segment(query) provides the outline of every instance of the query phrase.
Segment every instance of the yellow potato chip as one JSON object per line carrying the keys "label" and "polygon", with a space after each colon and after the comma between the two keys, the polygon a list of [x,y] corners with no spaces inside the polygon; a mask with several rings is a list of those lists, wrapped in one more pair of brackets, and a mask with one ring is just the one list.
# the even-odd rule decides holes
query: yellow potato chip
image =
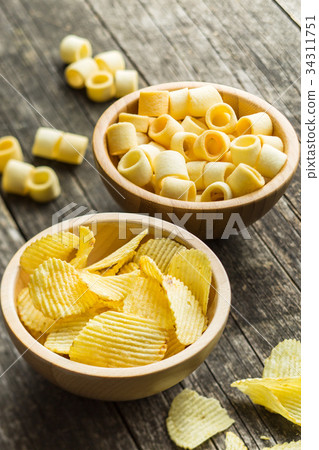
{"label": "yellow potato chip", "polygon": [[79,226],[79,247],[75,257],[70,262],[75,268],[80,269],[84,268],[86,266],[88,257],[93,249],[95,242],[94,234],[89,228],[84,226]]}
{"label": "yellow potato chip", "polygon": [[226,409],[222,408],[218,400],[211,398],[206,398],[191,390],[185,389],[175,397],[171,405],[166,422],[168,433],[173,442],[178,446],[187,449],[193,449],[214,435],[230,427],[235,421],[228,416]]}
{"label": "yellow potato chip", "polygon": [[270,356],[265,360],[264,364],[263,377],[268,378],[279,378],[301,376],[301,342],[294,339],[289,340],[285,340],[272,349]]}
{"label": "yellow potato chip", "polygon": [[49,330],[53,323],[53,321],[51,318],[44,316],[42,312],[35,308],[32,301],[30,296],[28,286],[20,291],[17,300],[17,308],[19,316],[21,321],[24,325],[26,327],[34,333],[35,332],[39,333],[39,336]]}
{"label": "yellow potato chip", "polygon": [[20,258],[20,265],[26,272],[30,274],[41,264],[46,260],[52,257],[64,260],[68,260],[74,249],[78,248],[79,244],[79,238],[75,234],[67,232],[61,232],[45,236],[34,242],[27,247]]}
{"label": "yellow potato chip", "polygon": [[68,355],[71,346],[75,338],[83,328],[89,320],[94,316],[88,312],[81,315],[76,315],[67,317],[60,319],[55,323],[47,337],[44,346],[55,353]]}
{"label": "yellow potato chip", "polygon": [[[124,245],[111,254],[107,256],[101,260],[93,264],[87,268],[90,272],[110,268],[115,265],[124,260],[126,261],[122,265],[129,261],[124,259],[130,254],[137,248],[141,241],[146,235],[148,233],[148,229],[146,229],[136,236]],[[119,266],[118,270],[121,268]]]}
{"label": "yellow potato chip", "polygon": [[153,259],[152,260],[149,256],[143,255],[141,257],[139,262],[141,270],[149,277],[150,277],[156,280],[160,283],[162,283],[163,279],[163,275]]}
{"label": "yellow potato chip", "polygon": [[136,281],[139,271],[136,271],[121,275],[112,276],[104,277],[100,275],[94,274],[87,272],[83,271],[78,273],[81,279],[87,286],[89,290],[99,296],[99,300],[114,301],[119,301],[123,300],[126,295],[130,292]]}
{"label": "yellow potato chip", "polygon": [[38,267],[30,277],[29,290],[33,304],[38,309],[46,316],[56,319],[74,314],[80,314],[86,311],[98,301],[98,297],[88,289],[86,284],[81,280],[75,268],[70,264],[55,258],[50,258]]}
{"label": "yellow potato chip", "polygon": [[248,450],[244,443],[243,442],[237,435],[232,432],[226,432],[226,436],[225,443],[226,446],[225,450]]}
{"label": "yellow potato chip", "polygon": [[172,315],[165,291],[155,279],[142,277],[138,277],[134,286],[134,287],[124,300],[124,304],[123,311],[132,314],[154,320],[158,326],[166,329],[173,328],[174,324]]}
{"label": "yellow potato chip", "polygon": [[145,243],[140,246],[134,259],[135,263],[139,264],[140,258],[144,255],[148,256],[153,259],[159,268],[161,272],[165,274],[167,271],[168,266],[171,260],[175,253],[185,247],[171,239],[165,238],[159,239],[150,239]]}
{"label": "yellow potato chip", "polygon": [[191,291],[202,307],[204,314],[206,314],[211,284],[212,272],[210,262],[206,254],[199,250],[195,249],[188,249],[184,248],[174,255],[168,267],[168,274],[182,281]]}
{"label": "yellow potato chip", "polygon": [[179,280],[166,274],[163,281],[163,287],[166,292],[175,323],[176,333],[178,339],[182,344],[187,345],[191,344],[197,340],[201,336],[206,324],[206,319],[198,302],[187,287]]}
{"label": "yellow potato chip", "polygon": [[170,329],[168,332],[168,336],[167,349],[165,356],[165,360],[166,359],[180,352],[185,349],[185,345],[181,344],[177,338],[176,333],[174,329]]}
{"label": "yellow potato chip", "polygon": [[102,270],[98,272],[100,275],[105,276],[112,276],[116,275],[123,266],[127,264],[132,260],[136,253],[134,250],[130,252],[125,256],[117,263],[112,266]]}
{"label": "yellow potato chip", "polygon": [[266,447],[263,449],[267,449],[271,450],[273,449],[280,450],[301,450],[301,440],[297,441],[293,441],[289,443],[278,444],[272,447]]}
{"label": "yellow potato chip", "polygon": [[107,308],[107,310],[121,311],[122,313],[123,309],[124,303],[123,301],[104,301],[104,303]]}
{"label": "yellow potato chip", "polygon": [[118,273],[118,274],[122,274],[129,273],[134,271],[139,270],[139,266],[135,263],[134,262],[130,262],[122,266]]}
{"label": "yellow potato chip", "polygon": [[288,420],[298,425],[301,425],[301,377],[287,377],[285,378],[261,378],[241,380],[235,382],[230,386],[238,388],[242,392],[248,395],[253,402],[253,403],[261,405],[268,409],[269,411],[280,414]]}
{"label": "yellow potato chip", "polygon": [[159,327],[154,321],[125,313],[113,311],[108,311],[91,319],[78,335],[75,339],[70,350],[70,359],[75,361],[97,366],[106,367],[130,367],[146,365],[163,359],[166,350],[167,332]]}

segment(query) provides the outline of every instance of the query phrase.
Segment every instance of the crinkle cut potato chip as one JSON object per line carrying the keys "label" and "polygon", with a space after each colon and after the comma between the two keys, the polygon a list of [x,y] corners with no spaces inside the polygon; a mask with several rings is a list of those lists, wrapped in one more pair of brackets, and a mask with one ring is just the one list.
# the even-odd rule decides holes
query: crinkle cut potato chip
{"label": "crinkle cut potato chip", "polygon": [[141,270],[143,271],[145,275],[152,278],[156,280],[160,283],[162,283],[163,279],[163,275],[154,260],[149,257],[145,255],[141,256],[141,257],[139,262]]}
{"label": "crinkle cut potato chip", "polygon": [[171,239],[165,238],[159,239],[150,239],[145,243],[140,246],[134,259],[135,263],[139,264],[141,256],[145,255],[153,259],[156,264],[162,273],[166,274],[169,264],[172,258],[176,252],[185,247],[177,242]]}
{"label": "crinkle cut potato chip", "polygon": [[177,338],[176,333],[174,329],[170,329],[168,332],[168,336],[167,349],[165,356],[165,360],[166,359],[180,352],[185,349],[185,345],[181,344]]}
{"label": "crinkle cut potato chip", "polygon": [[44,316],[42,312],[35,308],[32,301],[30,296],[28,286],[20,291],[17,300],[17,308],[19,316],[22,322],[28,329],[40,334],[47,332],[54,323],[52,319],[48,317]]}
{"label": "crinkle cut potato chip", "polygon": [[253,403],[261,405],[270,411],[281,415],[290,421],[298,425],[301,425],[301,377],[288,377],[284,378],[267,378],[239,380],[231,384],[232,387],[236,387],[242,392],[249,396]]}
{"label": "crinkle cut potato chip", "polygon": [[244,443],[243,442],[237,435],[232,432],[226,432],[226,436],[225,443],[226,446],[225,450],[248,450]]}
{"label": "crinkle cut potato chip", "polygon": [[113,276],[118,274],[120,269],[125,265],[132,261],[136,253],[134,250],[132,250],[117,263],[112,266],[97,272],[99,274],[105,277],[108,276]]}
{"label": "crinkle cut potato chip", "polygon": [[86,284],[88,289],[92,292],[98,295],[100,300],[113,301],[121,301],[130,291],[134,286],[139,272],[138,270],[126,274],[106,277],[88,272],[82,271],[79,275],[82,281]]}
{"label": "crinkle cut potato chip", "polygon": [[[148,229],[146,229],[136,236],[124,245],[111,254],[107,256],[101,260],[93,264],[86,268],[88,271],[93,272],[105,269],[110,268],[115,265],[122,261],[126,261],[122,265],[129,261],[124,259],[133,252],[138,246],[142,240],[148,233]],[[121,268],[119,266],[118,270]]]}
{"label": "crinkle cut potato chip", "polygon": [[118,273],[119,274],[124,274],[132,272],[136,270],[139,270],[139,266],[135,263],[133,262],[129,262],[122,266]]}
{"label": "crinkle cut potato chip", "polygon": [[143,318],[130,314],[113,311],[108,311],[92,318],[74,340],[69,353],[71,360],[101,367],[130,367],[146,365],[163,359],[167,348],[167,331],[161,328],[152,320]]}
{"label": "crinkle cut potato chip", "polygon": [[183,248],[174,255],[168,267],[168,274],[182,281],[191,291],[202,307],[204,315],[205,313],[206,315],[211,283],[212,273],[210,262],[206,254],[196,249],[189,249]]}
{"label": "crinkle cut potato chip", "polygon": [[86,266],[88,257],[94,247],[95,242],[95,238],[93,232],[89,228],[84,226],[79,226],[79,247],[76,256],[69,262],[77,269],[81,269]]}
{"label": "crinkle cut potato chip", "polygon": [[46,316],[55,319],[85,312],[98,301],[98,296],[90,291],[87,286],[81,279],[75,268],[70,264],[55,258],[50,258],[38,267],[30,277],[29,288],[30,295],[34,306],[42,312]]}
{"label": "crinkle cut potato chip", "polygon": [[268,449],[271,450],[301,450],[301,440],[297,441],[293,441],[289,443],[278,444],[272,447],[265,447],[264,450]]}
{"label": "crinkle cut potato chip", "polygon": [[45,236],[34,242],[27,247],[20,258],[20,265],[27,273],[32,274],[37,267],[49,258],[55,258],[63,260],[68,260],[74,250],[78,248],[79,244],[79,238],[75,234],[68,232],[61,232]]}
{"label": "crinkle cut potato chip", "polygon": [[124,300],[124,306],[123,308],[124,312],[154,320],[158,326],[167,329],[173,328],[174,324],[172,315],[166,294],[164,290],[161,286],[155,279],[142,277],[138,277],[134,287]]}
{"label": "crinkle cut potato chip", "polygon": [[44,346],[50,350],[56,353],[61,354],[68,355],[71,346],[75,338],[94,314],[88,312],[81,315],[76,315],[67,317],[60,319],[55,323],[47,337]]}
{"label": "crinkle cut potato chip", "polygon": [[201,307],[189,289],[179,280],[166,274],[162,284],[167,295],[172,313],[174,318],[177,338],[183,345],[189,345],[195,342],[200,337],[204,330],[206,325],[206,318],[203,313]]}
{"label": "crinkle cut potato chip", "polygon": [[294,339],[289,340],[285,340],[272,349],[270,356],[265,360],[264,364],[263,377],[268,378],[300,377],[301,373],[301,342]]}
{"label": "crinkle cut potato chip", "polygon": [[204,397],[189,389],[185,389],[173,399],[166,422],[169,436],[176,445],[185,449],[193,449],[214,435],[230,427],[235,422],[228,415],[226,410],[220,404],[217,399]]}

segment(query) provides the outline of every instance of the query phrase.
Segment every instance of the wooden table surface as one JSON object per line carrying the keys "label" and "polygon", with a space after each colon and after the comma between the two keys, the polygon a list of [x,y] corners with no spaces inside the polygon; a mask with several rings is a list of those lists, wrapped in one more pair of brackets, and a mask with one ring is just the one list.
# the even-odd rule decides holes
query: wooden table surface
{"label": "wooden table surface", "polygon": [[[231,85],[261,96],[277,107],[300,133],[299,39],[300,35],[298,0],[225,0],[221,2],[210,0],[53,0],[2,0],[1,29],[1,136],[11,134],[20,140],[27,160],[39,165],[50,165],[57,171],[62,187],[62,195],[55,201],[46,205],[35,204],[30,200],[0,193],[0,276],[16,250],[29,238],[51,224],[53,213],[73,202],[84,207],[85,211],[120,211],[103,186],[94,167],[91,147],[88,152],[89,164],[85,162],[79,168],[31,157],[31,147],[36,129],[49,123],[58,128],[92,137],[94,125],[108,104],[93,104],[86,98],[85,93],[68,88],[63,77],[63,66],[59,58],[59,42],[67,34],[72,33],[89,38],[96,53],[111,49],[123,51],[128,67],[139,71],[141,86],[176,80],[199,80]],[[264,360],[276,344],[284,338],[300,338],[300,174],[297,173],[285,195],[267,215],[249,229],[251,240],[234,235],[228,240],[207,242],[225,266],[231,282],[233,306],[226,329],[218,345],[205,362],[191,375],[178,385],[158,395],[138,401],[122,403],[99,402],[73,396],[48,383],[20,359],[0,379],[0,449],[175,449],[166,432],[165,421],[172,398],[185,387],[218,399],[236,421],[231,429],[242,437],[249,449],[257,449],[300,438],[300,429],[281,417],[253,404],[240,392],[229,386],[236,379],[261,376]],[[4,372],[19,356],[11,343],[1,317],[0,330],[0,373]],[[224,449],[224,432],[204,443],[202,449]],[[269,441],[262,440],[261,436],[270,437]]]}

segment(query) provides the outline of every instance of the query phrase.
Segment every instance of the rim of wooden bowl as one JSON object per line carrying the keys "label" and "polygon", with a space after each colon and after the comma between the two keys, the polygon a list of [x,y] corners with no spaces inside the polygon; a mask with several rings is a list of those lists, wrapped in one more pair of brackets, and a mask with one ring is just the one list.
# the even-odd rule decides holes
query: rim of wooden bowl
{"label": "rim of wooden bowl", "polygon": [[[300,148],[298,138],[292,126],[286,117],[268,102],[248,92],[235,88],[219,84],[203,82],[184,81],[167,83],[150,86],[134,92],[116,101],[101,115],[95,127],[93,135],[93,150],[96,161],[104,173],[114,182],[114,187],[110,182],[112,190],[119,186],[143,200],[163,206],[198,211],[225,210],[242,207],[268,197],[290,181],[296,171],[300,157]],[[128,105],[138,100],[141,91],[156,90],[173,90],[200,87],[208,84],[212,85],[223,95],[233,95],[244,99],[257,106],[262,111],[267,111],[273,122],[282,131],[285,151],[288,157],[285,165],[278,174],[261,188],[249,194],[239,197],[217,202],[194,202],[172,199],[160,196],[134,184],[121,175],[117,170],[107,151],[105,133],[108,127],[117,121],[119,113],[127,110]]]}
{"label": "rim of wooden bowl", "polygon": [[107,378],[132,378],[162,372],[188,360],[206,348],[212,340],[220,336],[226,324],[231,304],[231,290],[227,274],[222,264],[213,251],[198,238],[187,231],[170,223],[157,218],[147,217],[141,214],[121,213],[101,213],[81,216],[81,225],[89,225],[97,222],[106,223],[118,222],[122,219],[127,221],[127,224],[145,225],[145,219],[148,219],[147,225],[155,229],[161,229],[166,233],[178,232],[176,240],[183,242],[190,248],[195,247],[205,252],[211,261],[216,289],[215,300],[215,310],[214,315],[206,330],[198,340],[181,352],[169,358],[149,365],[130,368],[106,368],[88,365],[69,360],[47,349],[30,335],[21,322],[16,309],[16,284],[20,269],[19,260],[26,247],[36,240],[45,235],[60,231],[72,229],[72,224],[79,226],[79,218],[70,219],[50,227],[39,233],[23,245],[15,254],[7,266],[1,282],[1,305],[4,318],[7,326],[18,341],[31,352],[39,358],[64,370],[84,375]]}

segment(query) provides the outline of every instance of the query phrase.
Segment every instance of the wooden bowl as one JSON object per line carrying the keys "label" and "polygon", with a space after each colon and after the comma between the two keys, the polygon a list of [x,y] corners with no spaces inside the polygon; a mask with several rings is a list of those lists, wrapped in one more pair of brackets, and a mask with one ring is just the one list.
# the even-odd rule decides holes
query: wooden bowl
{"label": "wooden bowl", "polygon": [[[300,152],[298,139],[293,128],[287,119],[275,108],[265,101],[245,91],[222,85],[213,84],[222,96],[224,101],[232,106],[238,117],[263,111],[267,111],[272,120],[274,127],[274,134],[282,139],[288,159],[285,165],[279,173],[262,188],[250,194],[224,201],[214,202],[190,202],[165,198],[135,185],[120,174],[116,168],[117,158],[109,155],[106,142],[105,135],[107,128],[118,120],[119,112],[137,113],[138,102],[140,91],[135,92],[124,97],[117,101],[102,114],[95,127],[93,138],[93,150],[97,168],[105,185],[115,200],[126,210],[154,215],[155,213],[164,220],[173,221],[176,214],[175,224],[182,223],[183,216],[188,213],[188,218],[184,226],[190,231],[203,239],[212,237],[217,238],[221,237],[232,213],[238,213],[246,227],[250,225],[267,213],[281,197],[287,188],[297,168]],[[148,87],[142,90],[175,90],[186,87],[191,88],[202,86],[209,83],[195,82],[175,82]],[[222,214],[212,223],[212,213]]]}
{"label": "wooden bowl", "polygon": [[[152,395],[169,388],[182,380],[198,367],[209,354],[217,343],[226,324],[231,302],[231,295],[228,277],[221,263],[214,253],[196,237],[184,230],[164,221],[135,214],[117,213],[102,213],[69,220],[44,230],[29,241],[14,255],[3,276],[1,287],[1,305],[6,325],[13,343],[29,364],[51,382],[75,394],[95,399],[114,401],[138,399]],[[211,261],[213,277],[208,309],[208,327],[201,337],[193,344],[178,354],[165,360],[145,366],[133,368],[102,368],[74,362],[48,350],[31,336],[21,323],[17,313],[16,304],[17,295],[27,282],[29,276],[19,267],[20,256],[29,244],[42,236],[63,230],[77,231],[78,224],[91,226],[96,232],[96,245],[89,258],[89,264],[93,263],[124,244],[135,234],[148,225],[151,236],[164,237],[177,233],[176,240],[189,248],[196,248],[204,252]],[[126,233],[125,239],[122,232]]]}

